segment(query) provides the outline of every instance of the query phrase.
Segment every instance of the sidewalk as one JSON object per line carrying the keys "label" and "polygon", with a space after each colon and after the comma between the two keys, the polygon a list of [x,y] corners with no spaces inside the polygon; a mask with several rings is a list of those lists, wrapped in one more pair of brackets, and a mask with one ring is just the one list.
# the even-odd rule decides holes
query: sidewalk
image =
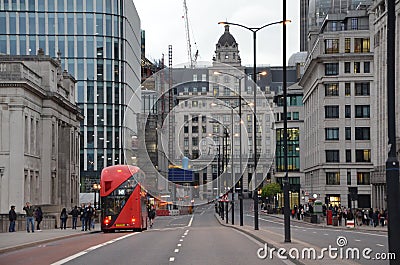
{"label": "sidewalk", "polygon": [[[374,231],[387,232],[387,226],[381,227],[383,226],[378,226],[376,227],[364,225],[360,226],[356,226],[352,228],[347,228],[349,227],[344,226],[344,219],[342,222],[342,226],[338,226],[328,225],[327,226],[325,218],[321,223],[318,224],[306,222],[302,220],[298,220],[297,218],[290,218],[290,220],[291,224],[300,223],[319,227],[323,228],[338,229],[347,229],[351,230],[351,229],[355,230],[370,231]],[[270,217],[271,217],[284,220],[284,218],[283,214],[268,214],[264,211],[262,210],[259,212],[261,217],[263,215]]]}
{"label": "sidewalk", "polygon": [[89,233],[95,233],[100,232],[100,227],[95,224],[95,228],[90,231],[81,231],[81,228],[79,227],[75,230],[68,228],[66,230],[56,229],[51,229],[39,231],[35,230],[35,233],[28,233],[25,231],[21,231],[10,233],[0,233],[0,254],[2,253],[36,245],[50,242],[67,237],[71,237],[78,236]]}
{"label": "sidewalk", "polygon": [[[247,225],[240,226],[238,225],[233,225],[230,223],[226,224],[226,220],[222,220],[216,212],[215,215],[220,224],[240,231],[262,243],[266,243],[269,251],[273,249],[275,254],[274,259],[279,259],[276,255],[279,248],[283,248],[287,251],[285,255],[292,263],[300,265],[315,265],[323,263],[325,265],[337,265],[339,261],[342,264],[352,265],[361,264],[349,259],[350,260],[344,259],[337,260],[328,258],[328,255],[324,255],[324,259],[293,259],[288,256],[288,251],[294,248],[301,251],[308,248],[312,248],[316,250],[318,256],[321,251],[322,246],[311,245],[313,244],[301,241],[292,238],[290,243],[284,243],[284,237],[281,233],[277,233],[261,227],[255,231],[253,226]],[[355,228],[347,228],[344,226],[339,227],[323,224],[315,224],[307,223],[301,220],[291,219],[291,224],[296,223],[303,223],[322,228],[341,229],[357,229],[358,231],[363,230],[370,230],[367,228],[363,228],[359,227]],[[384,230],[371,227],[369,228],[375,231],[388,231],[384,226]],[[283,215],[267,215],[276,218],[283,219]],[[265,213],[260,213],[260,216],[267,214]],[[255,256],[257,250],[255,250]],[[269,252],[265,254],[269,255]],[[264,254],[263,250],[262,254]]]}

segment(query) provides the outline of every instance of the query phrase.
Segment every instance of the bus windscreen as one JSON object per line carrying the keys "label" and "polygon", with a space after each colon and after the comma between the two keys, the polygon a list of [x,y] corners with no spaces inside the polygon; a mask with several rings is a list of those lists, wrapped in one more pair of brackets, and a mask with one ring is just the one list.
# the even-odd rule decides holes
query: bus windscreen
{"label": "bus windscreen", "polygon": [[132,176],[115,189],[111,194],[103,198],[103,206],[105,210],[105,214],[114,216],[119,214],[122,210],[125,205],[125,204],[131,195],[137,185],[137,183],[135,179],[135,175],[132,175]]}

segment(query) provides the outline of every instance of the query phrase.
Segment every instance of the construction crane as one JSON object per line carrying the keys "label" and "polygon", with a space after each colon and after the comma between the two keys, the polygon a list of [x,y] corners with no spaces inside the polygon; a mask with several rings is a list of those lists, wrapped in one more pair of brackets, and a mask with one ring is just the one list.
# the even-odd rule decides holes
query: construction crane
{"label": "construction crane", "polygon": [[198,54],[198,50],[196,50],[196,52],[193,56],[192,54],[191,47],[190,32],[188,14],[188,9],[186,4],[186,0],[183,0],[184,13],[185,25],[186,34],[187,46],[188,61],[189,61],[191,69],[192,68],[194,68],[197,60]]}

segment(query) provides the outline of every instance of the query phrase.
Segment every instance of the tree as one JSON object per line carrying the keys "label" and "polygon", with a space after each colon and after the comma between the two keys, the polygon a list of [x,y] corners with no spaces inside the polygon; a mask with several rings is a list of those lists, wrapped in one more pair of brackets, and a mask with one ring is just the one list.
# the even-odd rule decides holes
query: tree
{"label": "tree", "polygon": [[270,197],[282,192],[281,187],[279,183],[269,183],[262,188],[261,196],[265,198],[268,197]]}

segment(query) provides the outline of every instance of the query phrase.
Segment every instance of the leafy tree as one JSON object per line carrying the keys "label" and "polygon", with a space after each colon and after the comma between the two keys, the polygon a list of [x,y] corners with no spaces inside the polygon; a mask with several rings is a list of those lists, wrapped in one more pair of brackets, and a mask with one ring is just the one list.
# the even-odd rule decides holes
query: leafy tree
{"label": "leafy tree", "polygon": [[269,183],[262,188],[261,196],[265,198],[268,197],[270,197],[282,192],[281,187],[279,183]]}

